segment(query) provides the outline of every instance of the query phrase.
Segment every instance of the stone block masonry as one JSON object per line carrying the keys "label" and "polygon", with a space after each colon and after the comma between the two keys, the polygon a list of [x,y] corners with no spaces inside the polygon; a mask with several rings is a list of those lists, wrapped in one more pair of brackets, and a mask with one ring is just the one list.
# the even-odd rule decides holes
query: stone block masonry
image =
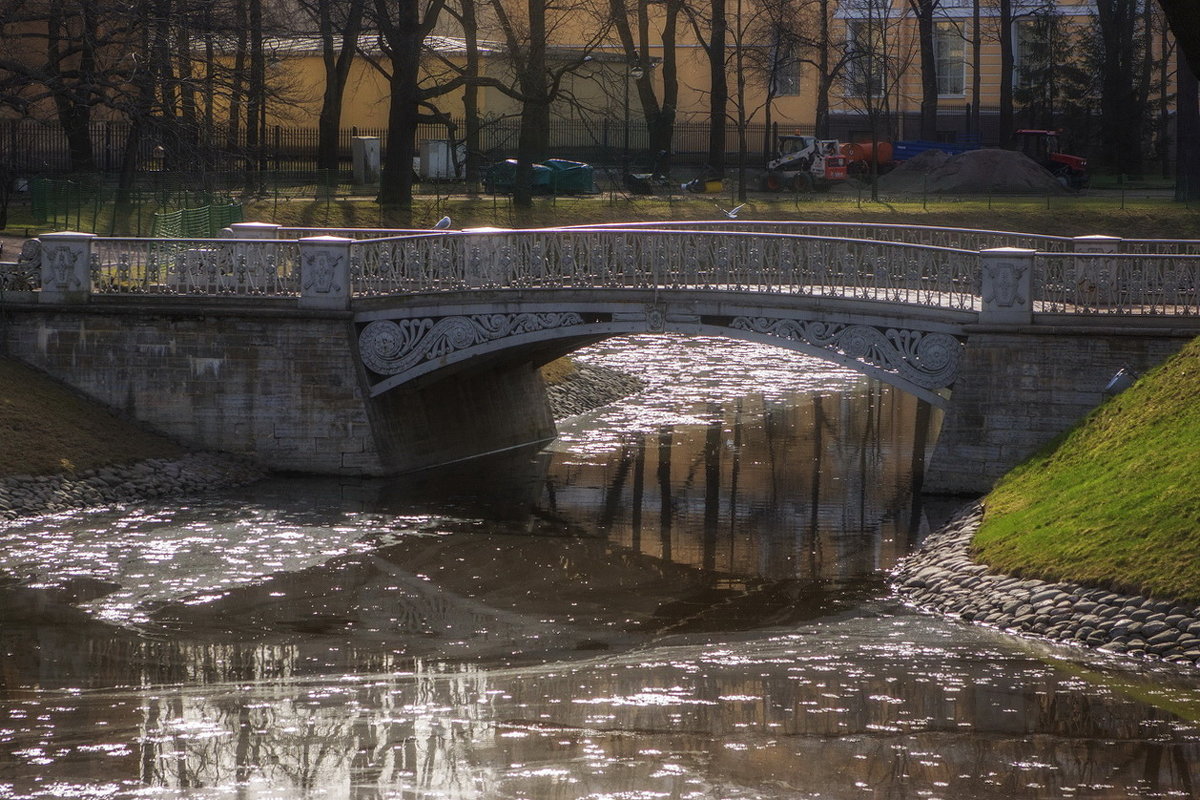
{"label": "stone block masonry", "polygon": [[347,313],[206,305],[203,309],[148,302],[138,308],[42,308],[38,314],[9,308],[3,334],[7,351],[78,390],[190,448],[244,455],[271,469],[323,473],[377,474],[383,472],[365,403]]}
{"label": "stone block masonry", "polygon": [[1104,388],[1123,366],[1141,374],[1163,362],[1196,335],[1194,330],[1140,328],[1116,329],[1026,325],[1017,329],[979,326],[967,326],[968,342],[923,487],[926,492],[978,496],[986,493],[1000,477],[1070,427],[1104,401]]}

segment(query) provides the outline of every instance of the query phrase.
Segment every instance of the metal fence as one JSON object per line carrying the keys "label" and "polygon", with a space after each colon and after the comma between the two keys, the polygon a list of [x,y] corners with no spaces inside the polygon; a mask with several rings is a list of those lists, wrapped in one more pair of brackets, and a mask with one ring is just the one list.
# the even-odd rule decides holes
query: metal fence
{"label": "metal fence", "polygon": [[[176,147],[178,155],[152,137],[144,137],[136,152],[134,168],[139,172],[242,172],[247,170],[312,172],[317,169],[318,131],[314,128],[273,126],[259,142],[247,142],[244,130],[232,135],[221,128]],[[649,151],[649,139],[644,119],[602,117],[550,120],[549,141],[553,156],[600,165],[629,165],[637,171],[651,171],[658,155]],[[66,136],[59,125],[28,120],[0,121],[0,158],[16,175],[53,175],[69,172],[72,168]],[[94,169],[105,174],[121,171],[132,126],[123,122],[105,122],[89,125]],[[507,117],[485,121],[480,130],[479,156],[487,163],[515,156],[521,120]],[[702,123],[681,121],[675,125],[672,157],[682,166],[703,166],[708,150],[709,125]],[[377,137],[386,156],[387,130],[351,127],[340,130],[338,144],[340,168],[351,168],[351,138],[358,136]],[[748,159],[755,164],[763,163],[767,129],[761,124],[747,126]],[[417,131],[417,148],[425,141],[454,139],[447,125],[422,122]],[[727,162],[736,163],[739,128],[731,122],[726,128]],[[453,121],[459,142],[466,125],[462,119]],[[810,126],[800,126],[800,132],[812,133]]]}

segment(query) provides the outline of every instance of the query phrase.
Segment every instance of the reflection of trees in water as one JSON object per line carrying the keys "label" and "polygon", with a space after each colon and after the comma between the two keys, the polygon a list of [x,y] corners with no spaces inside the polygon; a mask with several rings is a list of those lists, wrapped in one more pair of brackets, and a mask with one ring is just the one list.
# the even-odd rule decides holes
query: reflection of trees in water
{"label": "reflection of trees in water", "polygon": [[[832,396],[814,395],[787,402],[767,402],[759,398],[743,398],[722,408],[711,403],[705,410],[706,424],[669,426],[652,435],[633,437],[601,463],[579,464],[577,455],[552,467],[549,480],[556,512],[584,526],[595,525],[613,541],[643,553],[725,575],[776,580],[846,580],[878,572],[904,553],[919,517],[913,503],[911,480],[923,470],[924,448],[913,444],[928,439],[929,407],[890,387],[870,383],[864,391]],[[644,520],[652,515],[659,519],[658,541],[644,538]]]}
{"label": "reflection of trees in water", "polygon": [[1093,687],[1089,690],[1032,660],[957,663],[948,652],[909,650],[888,657],[877,644],[831,651],[815,642],[812,650],[751,654],[726,651],[679,653],[656,664],[625,663],[493,675],[474,667],[424,667],[409,675],[380,674],[353,681],[254,683],[251,676],[289,671],[257,664],[244,678],[206,693],[165,691],[144,707],[144,777],[150,785],[183,788],[259,780],[279,790],[350,792],[357,799],[404,791],[459,797],[548,796],[686,790],[689,785],[736,786],[765,798],[819,789],[830,797],[849,797],[867,787],[881,797],[923,796],[936,786],[942,796],[1050,798],[1103,786],[1107,797],[1135,791],[1191,792],[1200,761],[1194,728]]}

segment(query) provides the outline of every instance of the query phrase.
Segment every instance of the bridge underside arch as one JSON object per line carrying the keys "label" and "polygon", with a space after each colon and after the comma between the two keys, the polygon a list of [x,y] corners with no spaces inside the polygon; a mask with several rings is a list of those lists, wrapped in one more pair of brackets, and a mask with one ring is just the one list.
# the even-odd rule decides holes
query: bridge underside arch
{"label": "bridge underside arch", "polygon": [[417,303],[360,311],[356,316],[358,347],[373,398],[403,387],[413,389],[451,375],[507,363],[528,362],[538,365],[597,341],[626,334],[673,332],[695,335],[722,336],[783,347],[849,367],[897,387],[939,407],[945,407],[949,391],[957,377],[965,336],[953,312],[929,310],[904,316],[872,310],[869,303],[753,295],[713,302],[686,296],[672,297],[657,292],[650,296],[603,299],[583,303],[540,298],[422,305]]}

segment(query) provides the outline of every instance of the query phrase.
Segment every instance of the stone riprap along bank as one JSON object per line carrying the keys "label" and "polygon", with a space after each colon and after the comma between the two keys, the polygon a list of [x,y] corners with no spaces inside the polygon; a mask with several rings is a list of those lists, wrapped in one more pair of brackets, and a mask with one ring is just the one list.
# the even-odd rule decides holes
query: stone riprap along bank
{"label": "stone riprap along bank", "polygon": [[14,476],[0,480],[0,520],[124,502],[132,502],[170,496],[184,496],[253,482],[265,476],[263,471],[243,461],[212,453],[193,453],[174,459],[162,458],[150,459],[127,465],[112,465],[75,473],[38,476]]}
{"label": "stone riprap along bank", "polygon": [[1200,609],[1193,605],[1115,592],[1068,582],[1058,583],[999,574],[971,559],[970,544],[982,518],[982,506],[977,504],[963,510],[943,528],[931,535],[893,574],[892,586],[906,602],[923,610],[1019,634],[1087,646],[1114,653],[1158,659],[1200,667]]}

